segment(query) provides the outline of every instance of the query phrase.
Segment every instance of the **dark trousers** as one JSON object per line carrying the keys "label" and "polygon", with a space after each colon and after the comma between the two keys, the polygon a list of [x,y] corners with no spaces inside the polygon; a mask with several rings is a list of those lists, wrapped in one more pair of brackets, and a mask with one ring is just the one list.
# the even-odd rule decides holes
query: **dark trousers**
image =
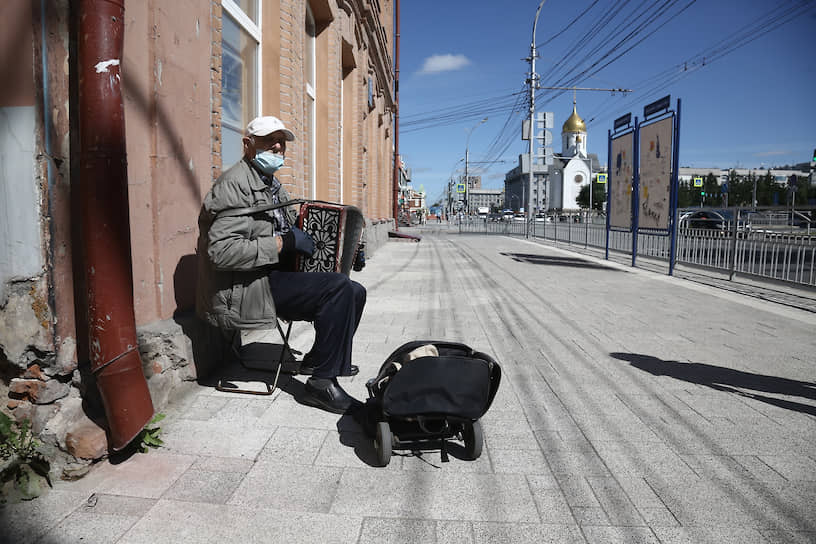
{"label": "dark trousers", "polygon": [[343,274],[328,272],[296,272],[272,271],[269,275],[270,288],[278,316],[288,321],[310,321],[314,323],[316,338],[310,353],[315,365],[313,376],[317,378],[331,378],[349,373],[352,362],[352,341],[362,315],[366,300],[366,289]]}

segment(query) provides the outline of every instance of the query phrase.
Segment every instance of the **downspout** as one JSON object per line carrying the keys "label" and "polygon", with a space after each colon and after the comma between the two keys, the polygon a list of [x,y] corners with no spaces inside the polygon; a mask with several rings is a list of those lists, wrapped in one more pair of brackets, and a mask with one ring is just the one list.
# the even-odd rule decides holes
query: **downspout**
{"label": "downspout", "polygon": [[399,231],[399,185],[400,171],[399,148],[399,102],[398,98],[399,92],[400,25],[400,0],[395,0],[395,59],[394,98],[394,157],[393,180],[394,189],[393,204],[393,210],[395,222],[395,230]]}
{"label": "downspout", "polygon": [[124,0],[79,0],[78,38],[80,176],[79,191],[74,193],[79,200],[82,244],[87,291],[90,365],[100,392],[108,423],[112,450],[120,450],[133,440],[153,415],[153,407],[139,356],[135,324],[129,218],[124,110],[121,83],[121,66],[124,32]]}

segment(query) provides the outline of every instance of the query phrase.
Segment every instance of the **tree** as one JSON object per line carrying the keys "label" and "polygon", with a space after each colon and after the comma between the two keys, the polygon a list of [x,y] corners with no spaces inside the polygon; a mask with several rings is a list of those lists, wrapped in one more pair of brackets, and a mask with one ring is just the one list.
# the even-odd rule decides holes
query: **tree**
{"label": "tree", "polygon": [[736,171],[732,169],[729,173],[728,184],[729,202],[729,206],[750,206],[752,197],[753,181],[737,175]]}
{"label": "tree", "polygon": [[784,203],[784,196],[780,195],[780,189],[776,183],[770,169],[769,169],[766,174],[757,179],[757,205],[761,206],[778,205]]}
{"label": "tree", "polygon": [[816,205],[816,186],[810,186],[809,177],[804,175],[798,175],[798,183],[796,191],[795,205],[800,206],[811,206]]}
{"label": "tree", "polygon": [[[691,182],[685,181],[679,181],[678,204],[678,208],[686,208],[691,207],[693,203],[692,194],[692,189]],[[698,190],[697,190],[699,195],[699,188]]]}
{"label": "tree", "polygon": [[[592,198],[592,208],[595,210],[603,210],[603,204],[606,200],[606,185],[593,182],[592,185],[593,189]],[[580,190],[578,195],[576,198],[576,202],[580,208],[589,208],[589,185],[583,185]]]}

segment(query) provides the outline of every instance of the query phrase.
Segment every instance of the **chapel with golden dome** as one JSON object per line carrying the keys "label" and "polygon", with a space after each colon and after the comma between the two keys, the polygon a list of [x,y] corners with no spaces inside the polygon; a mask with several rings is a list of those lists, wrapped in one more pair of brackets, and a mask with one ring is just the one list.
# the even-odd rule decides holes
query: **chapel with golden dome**
{"label": "chapel with golden dome", "polygon": [[572,113],[564,123],[562,127],[562,155],[570,157],[578,155],[585,157],[587,156],[586,139],[587,131],[585,123],[578,114],[576,101],[574,98],[573,103],[573,109]]}
{"label": "chapel with golden dome", "polygon": [[555,209],[567,211],[577,211],[579,207],[577,199],[582,187],[588,184],[594,173],[600,170],[597,155],[587,153],[587,129],[584,121],[577,112],[577,103],[574,97],[572,112],[562,126],[562,152],[556,156],[548,172],[546,181],[547,191],[547,200],[546,209],[550,210]]}

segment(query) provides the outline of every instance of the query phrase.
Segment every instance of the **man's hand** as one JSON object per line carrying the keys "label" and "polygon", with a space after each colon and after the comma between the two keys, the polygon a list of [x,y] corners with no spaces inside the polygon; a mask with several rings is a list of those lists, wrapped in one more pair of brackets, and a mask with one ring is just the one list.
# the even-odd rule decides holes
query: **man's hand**
{"label": "man's hand", "polygon": [[281,236],[282,246],[282,251],[285,252],[295,250],[307,256],[311,256],[315,250],[315,245],[311,236],[307,233],[297,228],[293,227],[290,231]]}

